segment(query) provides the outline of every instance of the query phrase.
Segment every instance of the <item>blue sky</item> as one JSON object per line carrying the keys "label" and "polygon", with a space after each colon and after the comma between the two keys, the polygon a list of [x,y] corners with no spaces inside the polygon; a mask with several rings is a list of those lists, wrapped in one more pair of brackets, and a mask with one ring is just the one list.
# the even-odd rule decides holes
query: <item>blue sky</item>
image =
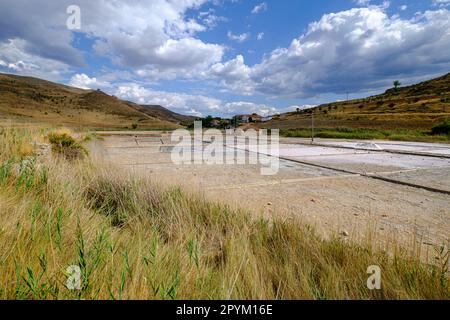
{"label": "blue sky", "polygon": [[[351,97],[360,97],[382,92],[397,78],[405,85],[450,72],[450,0],[389,1],[347,0],[264,0],[161,0],[97,1],[3,0],[0,4],[0,72],[35,76],[83,88],[101,89],[108,93],[142,104],[160,104],[183,114],[230,116],[235,114],[256,112],[265,115],[342,99],[349,93]],[[67,29],[67,6],[75,4],[81,9],[80,30]]]}

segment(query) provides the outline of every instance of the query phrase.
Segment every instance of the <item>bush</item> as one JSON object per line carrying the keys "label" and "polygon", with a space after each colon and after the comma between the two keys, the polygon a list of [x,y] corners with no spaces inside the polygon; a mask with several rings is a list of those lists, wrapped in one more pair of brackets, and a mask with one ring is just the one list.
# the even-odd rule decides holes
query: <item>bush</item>
{"label": "bush", "polygon": [[432,131],[433,135],[442,135],[444,134],[449,135],[450,133],[450,119],[447,119],[442,123],[432,128]]}
{"label": "bush", "polygon": [[72,137],[68,131],[61,131],[57,132],[53,132],[48,135],[49,142],[52,144],[52,151],[63,156],[67,159],[72,159],[81,158],[88,153],[87,152],[80,143],[79,143]]}

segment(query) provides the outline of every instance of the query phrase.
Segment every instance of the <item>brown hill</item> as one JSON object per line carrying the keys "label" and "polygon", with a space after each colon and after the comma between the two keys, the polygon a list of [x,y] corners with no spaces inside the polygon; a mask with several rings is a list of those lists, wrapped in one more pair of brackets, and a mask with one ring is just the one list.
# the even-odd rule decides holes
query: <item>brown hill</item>
{"label": "brown hill", "polygon": [[157,105],[141,105],[140,111],[153,116],[159,119],[165,119],[165,120],[180,124],[180,125],[187,126],[191,124],[195,121],[196,117],[182,115],[171,111],[161,106]]}
{"label": "brown hill", "polygon": [[172,129],[180,127],[178,123],[150,113],[141,111],[142,107],[136,104],[122,100],[99,91],[83,90],[35,78],[4,74],[0,74],[0,123],[11,120],[15,123],[45,123],[78,127],[97,128],[128,128],[151,129]]}
{"label": "brown hill", "polygon": [[358,128],[401,129],[429,129],[446,118],[450,118],[450,74],[411,86],[388,90],[383,94],[361,99],[325,104],[312,109],[287,113],[275,116],[273,120],[259,126],[266,128],[306,128],[311,126],[312,112],[314,113],[315,127],[326,128]]}

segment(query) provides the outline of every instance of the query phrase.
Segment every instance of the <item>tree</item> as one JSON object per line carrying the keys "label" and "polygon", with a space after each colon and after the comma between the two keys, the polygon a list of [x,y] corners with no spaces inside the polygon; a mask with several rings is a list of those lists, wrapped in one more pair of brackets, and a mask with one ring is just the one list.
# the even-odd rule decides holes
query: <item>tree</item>
{"label": "tree", "polygon": [[239,127],[241,125],[241,121],[240,117],[236,116],[234,116],[232,120],[232,125],[236,127],[235,128]]}
{"label": "tree", "polygon": [[397,91],[401,85],[401,82],[399,80],[395,80],[394,82],[393,80],[394,89]]}
{"label": "tree", "polygon": [[212,123],[214,119],[211,115],[207,116],[204,120],[203,118],[203,126],[206,128],[210,128],[212,127]]}

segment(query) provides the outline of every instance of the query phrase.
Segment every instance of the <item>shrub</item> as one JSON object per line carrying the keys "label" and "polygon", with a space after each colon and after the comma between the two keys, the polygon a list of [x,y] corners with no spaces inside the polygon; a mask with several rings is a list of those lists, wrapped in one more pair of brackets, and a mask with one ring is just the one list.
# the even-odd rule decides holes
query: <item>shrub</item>
{"label": "shrub", "polygon": [[442,135],[444,134],[449,135],[450,133],[450,119],[446,119],[444,122],[432,128],[432,131],[433,135]]}
{"label": "shrub", "polygon": [[87,152],[80,143],[77,142],[68,131],[63,130],[58,132],[53,132],[48,135],[49,142],[52,144],[52,151],[63,156],[67,159],[72,159],[81,158],[88,153]]}

